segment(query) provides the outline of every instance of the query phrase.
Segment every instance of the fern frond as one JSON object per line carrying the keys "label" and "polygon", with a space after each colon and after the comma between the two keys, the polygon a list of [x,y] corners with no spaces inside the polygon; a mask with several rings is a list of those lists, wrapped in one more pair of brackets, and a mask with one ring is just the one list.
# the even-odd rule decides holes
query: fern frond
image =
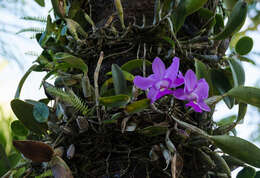
{"label": "fern frond", "polygon": [[73,105],[77,111],[81,111],[83,115],[84,114],[85,116],[86,112],[87,114],[88,108],[84,102],[71,90],[69,92],[71,97],[70,99],[72,104],[73,102]]}
{"label": "fern frond", "polygon": [[85,102],[76,95],[75,94],[72,90],[69,90],[69,93],[67,93],[61,89],[56,88],[56,87],[49,86],[47,87],[46,88],[47,92],[52,95],[59,98],[60,99],[65,102],[73,106],[76,110],[81,112],[84,116],[85,115],[88,113],[88,107],[87,107]]}
{"label": "fern frond", "polygon": [[45,30],[45,28],[33,27],[31,28],[26,28],[21,30],[16,33],[17,34],[19,34],[25,32],[30,32],[39,33],[43,33]]}
{"label": "fern frond", "polygon": [[47,17],[35,17],[29,16],[25,16],[20,19],[26,20],[35,21],[45,23],[47,22]]}

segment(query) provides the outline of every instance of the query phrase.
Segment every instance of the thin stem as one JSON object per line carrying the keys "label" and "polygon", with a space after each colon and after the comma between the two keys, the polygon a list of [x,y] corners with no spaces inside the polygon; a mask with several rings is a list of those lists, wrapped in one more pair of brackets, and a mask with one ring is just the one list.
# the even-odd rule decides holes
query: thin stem
{"label": "thin stem", "polygon": [[94,73],[94,79],[95,95],[96,103],[97,115],[100,126],[102,124],[100,115],[99,102],[99,88],[98,83],[99,73],[102,62],[104,58],[104,54],[103,51],[101,51],[99,59]]}

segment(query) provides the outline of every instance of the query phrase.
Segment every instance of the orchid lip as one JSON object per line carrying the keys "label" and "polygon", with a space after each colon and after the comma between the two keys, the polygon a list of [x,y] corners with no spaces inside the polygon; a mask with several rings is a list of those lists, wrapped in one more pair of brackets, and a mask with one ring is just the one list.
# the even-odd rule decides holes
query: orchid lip
{"label": "orchid lip", "polygon": [[171,86],[172,81],[170,79],[166,78],[163,79],[158,81],[152,86],[157,90],[159,90],[169,88],[170,84]]}

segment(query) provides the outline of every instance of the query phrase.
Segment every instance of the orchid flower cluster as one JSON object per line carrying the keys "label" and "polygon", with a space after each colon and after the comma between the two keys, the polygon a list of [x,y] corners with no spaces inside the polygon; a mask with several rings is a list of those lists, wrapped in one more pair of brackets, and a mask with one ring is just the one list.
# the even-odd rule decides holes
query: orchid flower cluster
{"label": "orchid flower cluster", "polygon": [[[194,72],[190,69],[186,72],[184,77],[179,70],[180,59],[178,57],[174,57],[171,65],[166,70],[164,62],[160,58],[156,57],[152,64],[152,68],[153,74],[147,77],[136,76],[133,81],[135,86],[143,90],[149,90],[147,96],[150,100],[152,104],[153,103],[160,98],[166,95],[172,95],[176,98],[180,100],[185,100],[189,102],[186,105],[187,107],[190,106],[197,112],[210,111],[210,107],[204,101],[208,98],[209,86],[205,79],[198,80]],[[182,84],[185,86],[181,88]]]}

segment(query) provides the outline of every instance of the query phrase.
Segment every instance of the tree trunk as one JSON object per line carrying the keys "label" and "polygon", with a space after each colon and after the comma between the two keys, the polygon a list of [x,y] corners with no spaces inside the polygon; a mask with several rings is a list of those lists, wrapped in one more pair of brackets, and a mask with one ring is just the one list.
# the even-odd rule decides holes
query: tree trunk
{"label": "tree trunk", "polygon": [[[128,178],[132,177],[139,178],[149,177],[153,178],[174,177],[173,174],[180,178],[195,178],[218,177],[209,175],[209,171],[216,172],[215,164],[209,161],[206,153],[215,149],[208,140],[195,134],[178,124],[169,116],[169,111],[174,117],[196,126],[208,133],[213,133],[212,112],[202,114],[188,111],[182,101],[174,100],[173,104],[170,98],[163,98],[153,107],[134,114],[127,114],[122,107],[109,108],[104,106],[96,108],[94,92],[91,97],[85,97],[81,84],[77,82],[69,85],[76,95],[84,99],[90,109],[87,116],[74,110],[57,97],[56,102],[52,109],[53,113],[57,111],[58,103],[62,105],[69,122],[64,118],[60,121],[55,121],[56,125],[68,128],[72,133],[57,134],[51,130],[49,136],[54,147],[62,146],[67,149],[72,143],[75,147],[75,155],[71,158],[62,157],[68,165],[76,178],[84,177],[96,178],[121,177]],[[79,40],[73,34],[73,29],[68,28],[67,35],[62,38],[61,45],[45,46],[46,51],[51,50],[53,55],[59,52],[69,53],[84,60],[88,67],[88,75],[91,85],[94,86],[94,74],[102,51],[105,55],[99,71],[99,89],[111,76],[106,74],[111,71],[111,65],[116,64],[120,66],[133,59],[145,59],[152,62],[155,57],[160,57],[168,67],[171,63],[174,56],[178,56],[181,60],[180,70],[184,72],[194,68],[195,57],[208,66],[218,68],[220,55],[218,51],[219,42],[212,43],[208,38],[212,28],[211,24],[212,19],[202,17],[198,12],[193,13],[187,17],[181,29],[176,33],[171,23],[177,6],[177,1],[161,0],[161,11],[157,9],[159,0],[121,0],[123,9],[125,29],[120,20],[118,10],[113,0],[71,0],[70,7],[65,19],[57,19],[54,23],[60,25],[62,21],[69,23],[66,18],[71,19],[78,23],[87,34],[84,38],[83,34],[78,32]],[[133,75],[148,75],[152,72],[150,67],[144,67],[132,71]],[[219,2],[218,0],[208,0],[204,7],[214,13]],[[78,121],[82,117],[89,121],[86,130],[80,132]],[[177,149],[175,153],[169,151],[165,140],[166,134]],[[104,93],[100,92],[101,97],[114,95],[110,85]],[[66,71],[70,76],[82,73],[75,69]],[[125,130],[132,124],[136,126],[136,130],[132,132]],[[94,22],[95,26],[85,19],[87,13]],[[134,100],[146,99],[145,93],[139,96]],[[110,124],[103,122],[116,117],[118,118]],[[148,130],[154,126],[160,126],[158,130]],[[68,83],[62,86],[68,91]],[[64,73],[56,72],[60,78]],[[166,6],[167,2],[171,2],[168,7]],[[56,13],[60,9],[54,9]],[[98,123],[101,119],[103,124]],[[212,29],[217,31],[220,29]]]}

